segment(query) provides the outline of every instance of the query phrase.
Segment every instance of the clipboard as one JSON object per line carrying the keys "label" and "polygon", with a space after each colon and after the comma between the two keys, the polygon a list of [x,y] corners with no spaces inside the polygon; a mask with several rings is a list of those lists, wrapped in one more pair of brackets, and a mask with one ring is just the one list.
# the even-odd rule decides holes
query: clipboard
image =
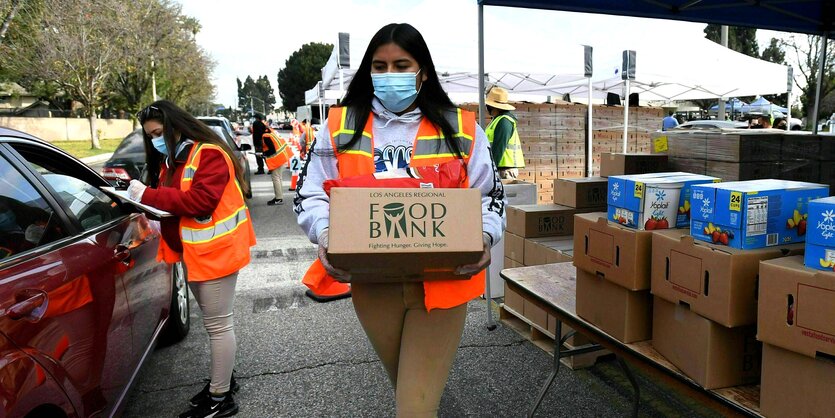
{"label": "clipboard", "polygon": [[132,200],[129,196],[127,190],[118,190],[114,187],[101,187],[102,191],[113,197],[121,202],[131,204],[144,212],[158,218],[173,217],[174,215],[169,212]]}

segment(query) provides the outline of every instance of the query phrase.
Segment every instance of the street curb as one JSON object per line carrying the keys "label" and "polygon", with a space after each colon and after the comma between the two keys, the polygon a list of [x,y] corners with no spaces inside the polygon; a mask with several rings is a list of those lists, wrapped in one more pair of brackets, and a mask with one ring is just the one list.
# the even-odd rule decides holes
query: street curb
{"label": "street curb", "polygon": [[81,158],[80,161],[88,165],[105,162],[112,157],[113,153],[103,153],[105,154],[100,154],[92,156]]}

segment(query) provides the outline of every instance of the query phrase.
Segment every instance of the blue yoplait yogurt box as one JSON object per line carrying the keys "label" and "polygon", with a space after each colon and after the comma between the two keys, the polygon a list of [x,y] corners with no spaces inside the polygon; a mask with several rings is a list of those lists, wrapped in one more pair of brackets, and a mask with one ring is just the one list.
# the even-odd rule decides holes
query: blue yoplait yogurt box
{"label": "blue yoplait yogurt box", "polygon": [[820,270],[835,271],[835,197],[829,197],[810,201],[808,205],[808,224],[807,228],[808,234],[806,240],[804,264],[808,267]]}
{"label": "blue yoplait yogurt box", "polygon": [[670,172],[668,173],[651,173],[647,174],[610,176],[608,182],[607,202],[609,220],[632,228],[648,230],[689,227],[691,202],[690,195],[692,186],[696,184],[719,182],[720,178],[682,172]]}
{"label": "blue yoplait yogurt box", "polygon": [[820,184],[792,181],[768,179],[711,184],[693,185],[691,200],[691,234],[695,239],[742,249],[753,249],[785,244],[805,242],[808,228],[808,205],[810,201],[829,196],[829,186]]}

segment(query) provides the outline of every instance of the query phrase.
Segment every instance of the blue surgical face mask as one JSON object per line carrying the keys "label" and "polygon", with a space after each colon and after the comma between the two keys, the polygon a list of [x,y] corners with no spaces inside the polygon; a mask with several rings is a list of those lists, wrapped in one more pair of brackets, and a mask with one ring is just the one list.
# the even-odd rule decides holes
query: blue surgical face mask
{"label": "blue surgical face mask", "polygon": [[418,72],[371,74],[372,81],[375,95],[382,103],[385,108],[392,112],[397,113],[401,112],[413,104],[416,99],[419,92],[416,88],[416,79]]}
{"label": "blue surgical face mask", "polygon": [[151,139],[152,144],[157,151],[164,155],[168,155],[167,146],[165,142],[164,137],[165,136],[161,136],[154,138]]}

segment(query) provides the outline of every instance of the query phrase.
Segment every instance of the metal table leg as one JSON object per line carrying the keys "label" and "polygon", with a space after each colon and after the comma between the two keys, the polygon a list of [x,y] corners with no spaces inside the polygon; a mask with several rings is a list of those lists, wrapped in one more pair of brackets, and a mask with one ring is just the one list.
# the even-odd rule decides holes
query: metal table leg
{"label": "metal table leg", "polygon": [[588,344],[580,347],[569,349],[563,349],[566,341],[574,335],[576,331],[571,331],[562,337],[562,321],[557,320],[556,327],[556,331],[554,341],[554,360],[552,372],[540,390],[536,400],[528,414],[529,418],[533,417],[548,390],[555,379],[561,367],[561,358],[598,351],[604,349],[598,344]]}
{"label": "metal table leg", "polygon": [[487,329],[490,331],[496,330],[497,326],[493,319],[492,310],[492,298],[490,278],[490,269],[489,264],[486,270],[486,291],[485,296],[487,311]]}
{"label": "metal table leg", "polygon": [[624,360],[620,356],[616,356],[617,361],[627,377],[631,384],[634,390],[634,396],[632,416],[634,417],[638,417],[638,414],[640,402],[640,391],[638,383],[633,374]]}

